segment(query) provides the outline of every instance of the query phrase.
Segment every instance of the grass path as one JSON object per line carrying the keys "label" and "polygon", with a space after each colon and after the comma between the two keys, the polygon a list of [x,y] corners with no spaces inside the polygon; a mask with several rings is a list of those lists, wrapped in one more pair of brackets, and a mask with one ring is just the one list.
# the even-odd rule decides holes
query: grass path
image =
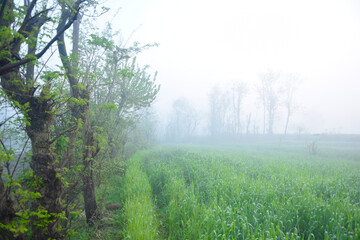
{"label": "grass path", "polygon": [[138,154],[128,162],[128,169],[125,178],[125,192],[126,198],[124,208],[124,213],[126,222],[125,239],[142,239],[147,240],[156,239],[158,226],[154,206],[151,187],[147,176],[140,168],[142,156]]}

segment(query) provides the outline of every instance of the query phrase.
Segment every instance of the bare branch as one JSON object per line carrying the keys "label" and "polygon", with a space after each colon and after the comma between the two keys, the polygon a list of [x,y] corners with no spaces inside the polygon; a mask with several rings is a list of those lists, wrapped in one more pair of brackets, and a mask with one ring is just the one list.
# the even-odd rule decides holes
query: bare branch
{"label": "bare branch", "polygon": [[13,177],[13,176],[16,170],[18,164],[21,158],[21,157],[23,154],[28,143],[29,139],[28,137],[25,143],[19,156],[18,157],[17,161],[13,169],[11,176],[12,179]]}
{"label": "bare branch", "polygon": [[18,33],[23,32],[24,29],[25,31],[26,26],[31,18],[31,13],[33,9],[34,8],[37,1],[38,0],[33,0],[27,8],[27,12],[22,24],[21,27],[20,26]]}
{"label": "bare branch", "polygon": [[43,65],[41,69],[39,71],[34,81],[34,82],[38,80],[37,79],[41,76],[40,75],[43,71],[43,70],[54,54],[55,53],[55,49],[54,51],[52,51],[50,55]]}
{"label": "bare branch", "polygon": [[0,127],[3,125],[9,120],[16,115],[18,114],[16,113],[13,114],[13,115],[6,119],[2,122],[0,123]]}
{"label": "bare branch", "polygon": [[0,142],[4,150],[7,151],[7,149],[2,140],[0,138]]}
{"label": "bare branch", "polygon": [[[7,168],[8,175],[10,175],[10,168],[9,161],[6,161],[5,164],[6,170]],[[2,140],[0,138],[0,142],[5,151],[5,152],[9,152],[8,151]]]}

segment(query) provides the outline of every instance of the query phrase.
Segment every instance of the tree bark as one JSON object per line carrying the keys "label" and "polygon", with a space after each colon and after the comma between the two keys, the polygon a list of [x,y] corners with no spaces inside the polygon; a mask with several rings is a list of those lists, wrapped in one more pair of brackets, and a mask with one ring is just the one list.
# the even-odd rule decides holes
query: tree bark
{"label": "tree bark", "polygon": [[[18,102],[21,107],[20,110],[29,122],[26,127],[26,132],[30,139],[32,144],[32,156],[30,164],[35,176],[39,179],[41,179],[41,183],[36,187],[35,191],[40,193],[41,197],[35,202],[34,208],[42,207],[50,214],[55,214],[49,218],[50,222],[45,231],[42,227],[34,229],[32,239],[43,239],[54,238],[59,239],[63,237],[60,232],[56,232],[60,217],[55,215],[61,213],[60,196],[62,189],[62,184],[60,179],[56,174],[55,165],[55,157],[50,145],[50,127],[53,120],[52,111],[52,105],[49,99],[43,94],[39,96],[33,96],[33,89],[29,88],[20,87],[24,81],[21,77],[19,71],[6,74],[2,76],[1,83],[4,90],[8,97],[13,101]],[[25,109],[26,104],[30,105]]]}
{"label": "tree bark", "polygon": [[[55,168],[55,157],[50,145],[50,130],[53,120],[53,115],[48,112],[52,110],[47,101],[43,102],[42,99],[36,98],[30,101],[30,110],[28,113],[30,124],[26,128],[29,137],[30,137],[32,144],[32,159],[30,165],[34,172],[35,176],[42,179],[42,183],[37,190],[43,196],[38,200],[37,205],[45,208],[49,213],[56,214],[60,214],[62,210],[60,202],[60,197],[62,190],[62,184],[61,180],[57,175]],[[59,224],[59,216],[54,215],[49,219],[52,221],[46,228],[46,230],[40,227],[34,229],[31,239],[46,239],[51,238],[60,239],[63,237],[62,233],[57,231],[57,228]]]}
{"label": "tree bark", "polygon": [[84,152],[83,161],[85,172],[83,177],[84,187],[83,195],[84,199],[86,219],[88,224],[92,225],[93,221],[93,217],[96,216],[97,205],[96,201],[95,188],[92,165],[93,167],[94,144],[94,140],[93,133],[91,129],[88,117],[88,105],[86,111],[84,120],[85,120],[84,125],[86,128],[84,134],[85,147]]}
{"label": "tree bark", "polygon": [[[96,216],[97,206],[95,192],[95,186],[93,178],[93,168],[92,170],[94,153],[94,139],[89,120],[89,100],[90,96],[87,88],[79,88],[79,82],[76,76],[76,71],[74,71],[73,67],[78,65],[76,61],[72,66],[67,54],[63,33],[59,38],[58,43],[58,47],[62,62],[65,69],[70,86],[70,93],[73,98],[84,100],[85,104],[78,106],[73,106],[72,114],[73,122],[75,123],[81,119],[83,124],[83,128],[79,130],[83,141],[82,160],[84,167],[83,175],[82,176],[84,187],[83,191],[85,211],[87,223],[91,225],[95,216]],[[70,13],[63,10],[61,17],[61,21],[65,23]],[[78,39],[74,39],[75,46],[72,48],[76,51],[78,50]],[[79,31],[79,21],[75,26],[74,31]],[[79,38],[79,32],[76,32],[73,36]],[[74,146],[68,145],[70,149],[76,147]],[[70,137],[76,138],[76,134],[74,134]],[[74,139],[70,139],[70,142],[74,142]],[[70,154],[75,151],[69,150]],[[57,28],[61,30],[61,25]],[[78,52],[73,53],[78,55]]]}

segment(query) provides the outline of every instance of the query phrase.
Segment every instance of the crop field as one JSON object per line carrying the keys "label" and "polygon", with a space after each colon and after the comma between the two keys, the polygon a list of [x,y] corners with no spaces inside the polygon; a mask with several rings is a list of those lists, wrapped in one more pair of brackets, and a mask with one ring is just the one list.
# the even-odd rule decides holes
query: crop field
{"label": "crop field", "polygon": [[126,174],[117,184],[118,192],[113,194],[121,195],[123,208],[118,211],[121,216],[121,224],[116,226],[122,231],[119,237],[126,239],[360,239],[360,151],[356,148],[346,149],[320,148],[319,152],[311,156],[306,147],[294,147],[238,146],[234,145],[210,146],[165,146],[136,154],[129,162]]}

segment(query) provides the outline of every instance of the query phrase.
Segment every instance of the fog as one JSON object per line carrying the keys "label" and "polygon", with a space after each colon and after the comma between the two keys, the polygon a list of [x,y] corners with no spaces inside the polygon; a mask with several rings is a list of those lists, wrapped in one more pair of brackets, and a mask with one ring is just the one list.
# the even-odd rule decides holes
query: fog
{"label": "fog", "polygon": [[[360,133],[360,109],[357,105],[360,101],[360,67],[360,2],[356,0],[348,0],[338,1],[334,0],[300,1],[277,0],[271,1],[262,0],[250,1],[228,0],[220,1],[198,0],[140,0],[136,1],[126,0],[121,1],[109,0],[104,3],[112,9],[98,21],[100,27],[106,21],[111,21],[114,29],[121,32],[123,44],[129,45],[136,40],[142,44],[158,42],[160,46],[143,52],[138,60],[145,65],[150,65],[153,72],[158,71],[157,81],[162,87],[155,104],[155,110],[162,126],[167,126],[171,120],[174,101],[180,98],[185,99],[199,116],[197,128],[199,132],[207,132],[210,112],[209,97],[214,86],[225,92],[229,90],[234,82],[243,82],[247,87],[247,93],[243,98],[241,112],[243,125],[251,112],[251,130],[258,126],[258,132],[263,132],[263,114],[261,102],[257,90],[261,83],[261,76],[270,72],[280,74],[279,82],[283,82],[291,75],[296,75],[299,83],[294,94],[296,109],[289,122],[288,133],[302,132],[307,133]],[[279,97],[279,104],[274,117],[274,133],[283,133],[286,120],[286,110],[283,105],[283,98]],[[279,92],[286,92],[283,84]]]}

